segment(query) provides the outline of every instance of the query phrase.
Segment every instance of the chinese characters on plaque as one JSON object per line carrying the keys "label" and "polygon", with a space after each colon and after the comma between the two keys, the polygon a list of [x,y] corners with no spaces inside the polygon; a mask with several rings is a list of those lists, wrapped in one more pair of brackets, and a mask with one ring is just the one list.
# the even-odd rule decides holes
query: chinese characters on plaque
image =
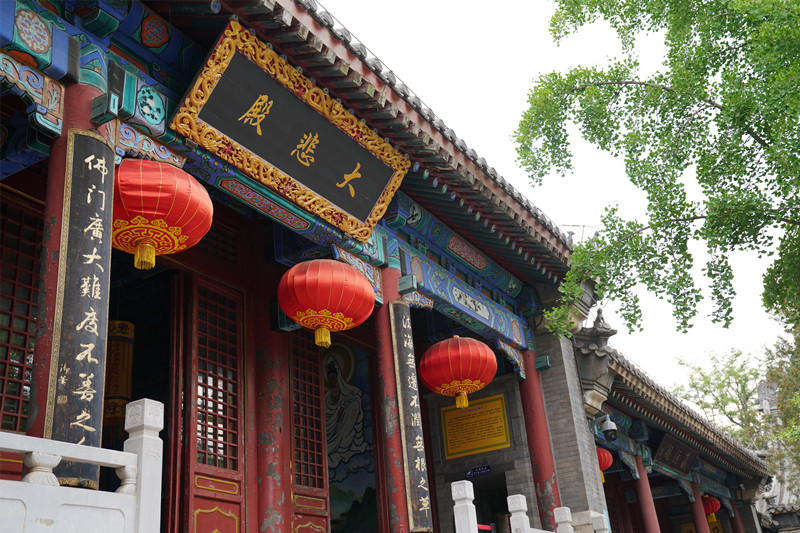
{"label": "chinese characters on plaque", "polygon": [[[101,445],[103,398],[111,250],[111,237],[114,171],[114,151],[103,138],[93,132],[69,130],[62,232],[66,232],[65,246],[60,249],[59,286],[61,309],[56,309],[57,326],[54,330],[51,377],[55,382],[51,388],[52,425],[47,435],[56,440],[97,447]],[[62,484],[96,487],[99,473],[97,466],[63,462],[54,470]]]}
{"label": "chinese characters on plaque", "polygon": [[658,448],[654,457],[654,461],[665,466],[682,475],[689,475],[692,467],[697,457],[697,452],[690,447],[684,444],[667,434],[665,434]]}
{"label": "chinese characters on plaque", "polygon": [[409,524],[410,531],[417,532],[432,531],[432,521],[430,491],[425,460],[425,452],[422,427],[420,397],[418,385],[409,305],[401,301],[392,301],[389,305],[398,397],[398,407],[400,419],[402,445],[404,457],[406,492],[408,498]]}
{"label": "chinese characters on plaque", "polygon": [[366,221],[394,173],[390,167],[320,114],[241,54],[236,52],[198,116],[201,120],[321,196],[349,213],[362,222]]}

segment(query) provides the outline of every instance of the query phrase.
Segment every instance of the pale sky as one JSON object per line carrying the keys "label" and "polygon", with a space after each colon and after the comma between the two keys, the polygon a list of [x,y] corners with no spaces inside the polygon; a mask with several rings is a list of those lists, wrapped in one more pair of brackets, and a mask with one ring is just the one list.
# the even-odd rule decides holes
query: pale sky
{"label": "pale sky", "polygon": [[[517,166],[515,149],[511,137],[526,106],[528,90],[539,75],[579,65],[603,65],[620,52],[615,34],[600,22],[555,45],[547,27],[555,7],[552,1],[539,0],[319,0],[327,10],[411,89],[441,120],[563,230],[575,232],[576,239],[593,234],[607,205],[619,202],[621,215],[633,217],[645,211],[644,195],[627,181],[622,162],[573,137],[575,173],[565,178],[552,175],[541,187],[532,188],[524,171]],[[604,309],[605,321],[620,332],[609,342],[664,386],[682,382],[686,371],[676,363],[679,356],[702,364],[709,352],[722,353],[737,348],[755,355],[774,343],[783,330],[764,313],[761,304],[762,275],[768,264],[744,255],[733,262],[737,292],[733,324],[728,331],[711,323],[706,307],[694,321],[694,327],[686,334],[677,333],[669,305],[643,293],[644,331],[629,334],[611,304]],[[650,37],[640,59],[643,65],[658,69],[660,53],[659,36]]]}

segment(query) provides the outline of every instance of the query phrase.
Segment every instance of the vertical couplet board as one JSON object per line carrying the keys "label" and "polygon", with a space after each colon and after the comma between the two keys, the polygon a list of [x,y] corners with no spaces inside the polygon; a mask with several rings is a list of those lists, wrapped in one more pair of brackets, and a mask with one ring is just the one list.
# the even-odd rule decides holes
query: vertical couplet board
{"label": "vertical couplet board", "polygon": [[[97,447],[101,446],[110,273],[112,213],[114,176],[114,151],[107,141],[94,132],[72,129],[68,133],[67,155],[62,218],[62,237],[59,248],[58,290],[54,323],[50,381],[45,436],[57,440]],[[94,488],[98,488],[99,466],[64,462],[55,471],[61,484]]]}
{"label": "vertical couplet board", "polygon": [[430,493],[426,466],[420,403],[409,305],[403,301],[391,301],[389,305],[394,359],[398,396],[398,402],[405,475],[406,494],[408,503],[409,527],[412,532],[432,532],[432,519]]}

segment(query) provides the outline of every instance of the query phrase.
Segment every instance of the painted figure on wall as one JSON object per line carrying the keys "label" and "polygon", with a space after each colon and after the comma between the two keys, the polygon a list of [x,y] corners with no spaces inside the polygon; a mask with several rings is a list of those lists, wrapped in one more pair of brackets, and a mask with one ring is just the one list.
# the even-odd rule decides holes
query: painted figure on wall
{"label": "painted figure on wall", "polygon": [[331,355],[327,358],[325,367],[328,380],[328,388],[325,395],[326,405],[326,428],[329,464],[329,469],[337,469],[340,464],[348,463],[354,455],[360,454],[368,449],[368,444],[364,437],[364,412],[362,404],[363,393],[361,389],[347,382],[342,375],[342,370],[336,357]]}
{"label": "painted figure on wall", "polygon": [[331,531],[337,533],[365,533],[377,530],[377,521],[373,447],[369,395],[368,354],[341,344],[333,344],[325,353],[324,360],[326,379],[325,406],[331,512]]}

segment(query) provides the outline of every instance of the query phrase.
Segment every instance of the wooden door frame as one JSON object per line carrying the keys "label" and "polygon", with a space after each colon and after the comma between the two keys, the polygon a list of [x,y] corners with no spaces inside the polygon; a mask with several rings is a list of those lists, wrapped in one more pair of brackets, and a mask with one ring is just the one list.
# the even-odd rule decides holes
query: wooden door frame
{"label": "wooden door frame", "polygon": [[[251,264],[263,255],[262,221],[248,219],[227,207],[214,202],[214,224],[212,230],[219,227],[237,236],[236,253],[238,261],[230,262],[208,253],[199,245],[178,254],[158,257],[158,262],[178,272],[174,279],[172,320],[173,336],[170,366],[171,382],[170,400],[177,416],[171,417],[169,430],[173,444],[166,452],[170,454],[167,472],[172,477],[167,483],[167,503],[170,507],[165,514],[165,532],[180,533],[188,523],[187,502],[185,440],[194,436],[193,430],[187,435],[191,415],[185,394],[190,374],[192,360],[186,356],[194,326],[189,327],[192,318],[187,297],[198,276],[213,283],[224,290],[237,292],[241,298],[241,315],[242,321],[241,343],[243,355],[241,372],[242,388],[241,410],[245,413],[252,413],[255,408],[255,380],[250,378],[255,372],[254,354],[252,354],[254,325],[249,323],[249,318],[257,316],[251,310],[252,290],[249,276],[256,270]],[[244,494],[241,531],[248,531],[257,526],[258,506],[256,468],[257,436],[248,416],[244,415],[240,418],[243,440],[241,451],[242,459],[245,463],[242,487]]]}

